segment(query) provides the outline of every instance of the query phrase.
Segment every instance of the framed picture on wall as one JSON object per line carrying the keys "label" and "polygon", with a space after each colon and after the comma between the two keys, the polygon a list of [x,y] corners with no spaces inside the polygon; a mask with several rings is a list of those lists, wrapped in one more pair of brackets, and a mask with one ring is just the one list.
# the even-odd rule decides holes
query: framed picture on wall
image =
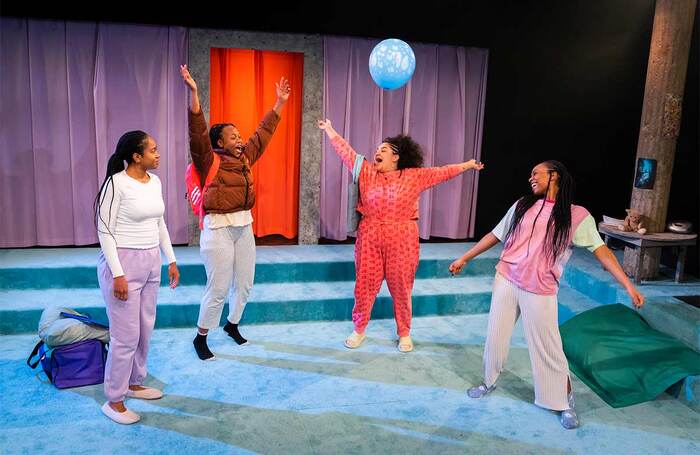
{"label": "framed picture on wall", "polygon": [[641,189],[653,189],[655,180],[657,162],[655,159],[639,158],[637,162],[636,176],[634,182],[634,187]]}

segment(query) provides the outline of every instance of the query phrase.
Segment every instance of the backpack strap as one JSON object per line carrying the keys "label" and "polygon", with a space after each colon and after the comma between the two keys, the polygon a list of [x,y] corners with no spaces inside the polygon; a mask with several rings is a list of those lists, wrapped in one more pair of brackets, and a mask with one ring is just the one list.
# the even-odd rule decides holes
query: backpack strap
{"label": "backpack strap", "polygon": [[213,180],[215,176],[219,169],[221,159],[217,152],[213,152],[213,161],[211,166],[208,172],[202,187],[203,188],[210,184]]}
{"label": "backpack strap", "polygon": [[32,358],[37,355],[40,349],[44,344],[44,340],[38,342],[29,356],[27,360],[27,364],[30,368],[35,369],[45,355],[43,352],[36,361],[37,362],[32,362]]}
{"label": "backpack strap", "polygon": [[[204,190],[213,180],[219,169],[221,159],[217,152],[213,152],[213,161],[202,186],[202,198],[203,198]],[[203,210],[203,200],[202,201],[202,209],[199,213],[199,227],[201,231],[203,228],[204,208]]]}
{"label": "backpack strap", "polygon": [[85,324],[105,329],[110,329],[107,325],[96,321],[92,319],[89,315],[75,314],[64,312],[60,312],[60,316],[65,318],[74,319],[84,323]]}

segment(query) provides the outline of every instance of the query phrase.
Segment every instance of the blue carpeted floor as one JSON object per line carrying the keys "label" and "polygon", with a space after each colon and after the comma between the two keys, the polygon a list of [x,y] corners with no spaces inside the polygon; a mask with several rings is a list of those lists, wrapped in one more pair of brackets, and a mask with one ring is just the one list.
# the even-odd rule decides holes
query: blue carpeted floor
{"label": "blue carpeted floor", "polygon": [[[682,401],[665,394],[652,402],[621,409],[610,408],[579,380],[573,379],[582,427],[573,431],[562,430],[555,413],[535,407],[529,361],[520,325],[516,326],[510,358],[496,391],[486,399],[472,400],[464,394],[467,387],[481,381],[481,362],[494,260],[499,251],[490,252],[465,278],[446,278],[443,267],[469,246],[464,244],[422,245],[422,274],[416,282],[417,309],[427,316],[414,318],[412,334],[417,349],[408,355],[397,352],[394,319],[372,319],[365,346],[353,352],[342,347],[342,340],[352,331],[347,303],[352,301],[352,246],[258,248],[259,268],[263,270],[241,330],[252,345],[237,347],[220,329],[213,332],[209,341],[219,360],[203,363],[196,358],[191,343],[201,287],[201,276],[177,291],[161,290],[162,321],[152,337],[149,384],[163,388],[167,396],[151,403],[132,399],[126,403],[143,416],[141,423],[127,427],[114,424],[101,414],[102,386],[59,391],[24,363],[36,340],[34,319],[22,326],[22,318],[35,318],[47,303],[63,302],[96,309],[100,303],[93,284],[79,281],[94,276],[95,250],[0,250],[0,327],[11,334],[0,336],[0,453],[315,453],[649,453],[700,453],[700,414]],[[586,251],[574,254],[560,293],[560,321],[597,305],[626,300],[624,295]],[[668,295],[700,293],[698,281],[676,285],[664,280],[641,287],[657,309],[669,304]],[[180,262],[195,274],[201,265],[195,249],[179,249]],[[307,266],[316,272],[310,279],[298,278]],[[388,299],[379,317],[391,317]],[[67,277],[58,287],[50,287],[52,278]],[[342,319],[338,321],[303,322],[316,319]],[[280,271],[285,280],[276,279],[274,271]]]}
{"label": "blue carpeted floor", "polygon": [[115,425],[98,410],[104,399],[101,386],[59,391],[41,380],[24,365],[25,355],[36,340],[32,335],[3,336],[0,351],[0,375],[4,392],[0,412],[0,443],[3,453],[325,453],[624,453],[697,453],[700,448],[700,415],[670,396],[624,409],[612,409],[576,379],[574,383],[582,427],[572,431],[563,431],[554,413],[534,406],[529,362],[520,327],[516,330],[508,366],[494,395],[475,401],[465,395],[465,388],[480,380],[480,362],[487,319],[485,315],[416,318],[413,333],[417,351],[403,355],[395,349],[395,328],[392,320],[372,321],[364,348],[351,352],[340,344],[352,328],[349,322],[329,322],[255,325],[243,328],[253,344],[239,348],[218,329],[211,336],[211,345],[219,358],[213,362],[198,362],[191,347],[192,329],[165,329],[155,331],[150,359],[150,384],[163,388],[167,395],[162,400],[150,402],[131,400],[126,403],[142,415],[141,423],[128,427]]}

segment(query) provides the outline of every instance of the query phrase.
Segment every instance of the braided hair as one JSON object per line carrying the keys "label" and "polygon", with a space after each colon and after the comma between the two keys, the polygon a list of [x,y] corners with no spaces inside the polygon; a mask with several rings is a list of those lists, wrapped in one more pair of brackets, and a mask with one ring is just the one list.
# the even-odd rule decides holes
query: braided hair
{"label": "braided hair", "polygon": [[525,213],[541,198],[542,203],[533,223],[528,242],[528,255],[530,241],[535,228],[535,224],[544,207],[546,196],[549,190],[554,172],[559,176],[559,188],[554,206],[547,223],[544,248],[545,256],[554,264],[560,258],[567,248],[570,239],[571,221],[571,208],[575,187],[574,180],[564,165],[556,160],[548,160],[542,163],[546,166],[549,177],[547,187],[543,196],[533,194],[529,194],[521,198],[517,203],[513,221],[506,236],[505,242],[512,240],[519,232],[521,228],[521,222]]}
{"label": "braided hair", "polygon": [[130,164],[134,162],[133,154],[137,153],[143,156],[149,135],[143,131],[135,130],[123,134],[118,141],[115,151],[110,157],[107,166],[106,175],[96,196],[93,205],[95,228],[101,233],[98,220],[102,222],[107,228],[108,233],[112,236],[108,226],[112,219],[105,221],[100,214],[100,208],[106,198],[107,192],[107,188],[111,186],[110,215],[114,196],[113,175],[126,169],[124,163]]}

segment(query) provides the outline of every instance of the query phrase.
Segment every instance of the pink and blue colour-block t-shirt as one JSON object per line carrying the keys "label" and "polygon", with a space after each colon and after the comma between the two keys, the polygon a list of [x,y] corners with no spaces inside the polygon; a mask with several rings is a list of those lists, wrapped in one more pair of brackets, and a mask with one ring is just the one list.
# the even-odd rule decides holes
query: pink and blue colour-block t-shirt
{"label": "pink and blue colour-block t-shirt", "polygon": [[[501,275],[522,289],[540,295],[553,295],[557,293],[561,276],[565,265],[571,256],[573,246],[585,248],[592,252],[604,244],[597,230],[595,220],[585,208],[571,204],[571,232],[567,249],[553,265],[545,253],[544,244],[547,224],[554,205],[554,201],[545,201],[544,199],[535,203],[524,215],[518,229],[505,245],[496,269]],[[501,242],[505,241],[506,236],[514,220],[516,201],[492,232]],[[533,230],[533,220],[537,219]],[[541,208],[541,213],[536,217]]]}

